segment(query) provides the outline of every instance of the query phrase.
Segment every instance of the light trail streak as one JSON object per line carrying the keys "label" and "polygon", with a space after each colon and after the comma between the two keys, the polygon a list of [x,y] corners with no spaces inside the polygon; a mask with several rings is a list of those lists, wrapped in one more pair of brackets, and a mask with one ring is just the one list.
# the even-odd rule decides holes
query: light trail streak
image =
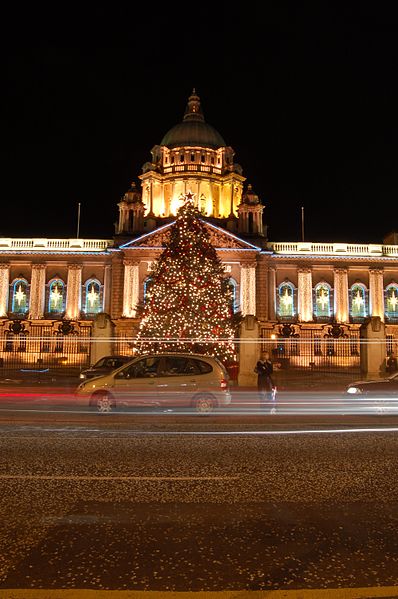
{"label": "light trail streak", "polygon": [[132,475],[120,476],[97,476],[93,475],[89,476],[69,475],[38,475],[8,474],[6,475],[0,475],[0,480],[25,480],[68,481],[213,481],[238,480],[240,476],[157,476],[136,476]]}
{"label": "light trail streak", "polygon": [[[109,429],[100,435],[102,440],[108,438],[114,440],[115,435],[121,438],[136,436],[226,436],[241,437],[248,436],[252,437],[259,436],[315,435],[324,434],[343,434],[366,433],[398,433],[398,427],[363,427],[359,428],[346,428],[308,429],[263,430],[235,431],[220,431],[216,430],[198,431],[153,431],[131,430],[130,431],[110,430]],[[44,437],[35,437],[23,435],[7,436],[3,439],[13,439],[15,440],[24,439],[40,440]],[[36,427],[44,432],[53,432],[59,435],[60,430],[43,429]],[[85,437],[78,436],[83,440],[88,440],[92,439],[93,435]],[[79,431],[75,429],[70,431],[62,431],[62,432],[75,434]],[[91,431],[85,430],[83,431],[86,435]],[[98,430],[92,432],[98,434]]]}

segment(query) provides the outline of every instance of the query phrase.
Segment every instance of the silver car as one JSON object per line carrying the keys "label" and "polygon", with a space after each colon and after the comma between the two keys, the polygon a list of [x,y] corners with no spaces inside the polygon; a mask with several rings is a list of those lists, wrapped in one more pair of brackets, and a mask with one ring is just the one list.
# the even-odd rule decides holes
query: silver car
{"label": "silver car", "polygon": [[211,356],[196,354],[163,353],[143,355],[135,358],[128,363],[106,375],[82,382],[77,388],[75,394],[77,398],[87,398],[89,405],[96,407],[99,412],[108,413],[120,406],[139,406],[148,407],[152,406],[193,409],[200,414],[210,413],[214,408],[230,404],[229,376],[225,368],[219,360]]}

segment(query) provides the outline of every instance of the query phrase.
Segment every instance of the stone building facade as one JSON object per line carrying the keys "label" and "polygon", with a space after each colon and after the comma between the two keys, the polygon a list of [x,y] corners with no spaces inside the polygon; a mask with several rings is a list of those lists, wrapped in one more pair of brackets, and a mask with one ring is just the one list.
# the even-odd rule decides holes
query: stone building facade
{"label": "stone building facade", "polygon": [[162,251],[177,210],[186,193],[191,192],[229,277],[234,297],[234,309],[244,317],[239,336],[249,343],[237,343],[237,357],[243,373],[251,371],[251,363],[261,347],[267,347],[282,367],[306,369],[329,369],[359,371],[361,367],[361,343],[370,324],[376,329],[385,355],[398,347],[398,247],[394,233],[382,244],[358,244],[295,242],[272,242],[267,239],[265,207],[244,176],[241,166],[235,162],[233,150],[204,118],[199,97],[193,89],[181,122],[171,128],[151,151],[152,160],[143,165],[139,184],[133,183],[118,204],[119,216],[113,239],[0,239],[0,364],[2,368],[38,365],[81,368],[93,360],[91,339],[102,334],[96,330],[103,314],[109,315],[113,341],[110,347],[116,353],[129,353],[138,326],[137,307],[144,299],[151,264]]}

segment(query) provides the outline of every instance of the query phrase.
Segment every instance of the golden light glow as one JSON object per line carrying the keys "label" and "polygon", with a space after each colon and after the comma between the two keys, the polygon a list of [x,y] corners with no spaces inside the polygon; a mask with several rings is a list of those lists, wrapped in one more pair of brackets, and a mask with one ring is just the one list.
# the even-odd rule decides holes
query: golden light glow
{"label": "golden light glow", "polygon": [[293,305],[293,296],[291,295],[289,295],[288,290],[286,287],[282,295],[280,300],[283,305],[284,305],[286,310],[289,310]]}
{"label": "golden light glow", "polygon": [[59,292],[58,287],[55,287],[51,292],[51,300],[54,304],[55,306],[58,305],[59,301],[62,297],[62,294]]}
{"label": "golden light glow", "polygon": [[364,303],[363,297],[361,295],[359,289],[353,299],[353,306],[354,304],[359,312]]}
{"label": "golden light glow", "polygon": [[140,352],[172,350],[205,353],[216,356],[225,361],[231,362],[235,353],[234,341],[234,328],[231,318],[231,297],[224,283],[224,268],[210,240],[206,227],[200,218],[195,205],[195,194],[190,192],[185,195],[182,209],[177,216],[169,242],[162,253],[152,266],[151,278],[152,282],[146,291],[144,308],[137,337],[136,347]]}
{"label": "golden light glow", "polygon": [[25,292],[22,289],[22,288],[21,284],[20,284],[16,293],[15,294],[15,298],[19,306],[25,300],[26,296]]}
{"label": "golden light glow", "polygon": [[327,294],[323,288],[322,288],[319,294],[317,302],[320,304],[322,310],[325,310],[329,303],[329,301],[328,292]]}
{"label": "golden light glow", "polygon": [[388,299],[389,309],[393,311],[394,311],[397,309],[398,299],[397,295],[396,295],[394,290],[393,289],[391,295]]}
{"label": "golden light glow", "polygon": [[177,197],[175,197],[171,200],[170,205],[170,210],[171,214],[175,216],[176,215],[178,210],[184,203],[186,198],[190,200],[191,201],[193,201],[195,194],[193,194],[190,190],[185,197],[182,193]]}
{"label": "golden light glow", "polygon": [[98,297],[98,292],[95,291],[94,285],[92,285],[88,294],[87,293],[87,298],[89,306],[92,308],[94,307],[97,301]]}

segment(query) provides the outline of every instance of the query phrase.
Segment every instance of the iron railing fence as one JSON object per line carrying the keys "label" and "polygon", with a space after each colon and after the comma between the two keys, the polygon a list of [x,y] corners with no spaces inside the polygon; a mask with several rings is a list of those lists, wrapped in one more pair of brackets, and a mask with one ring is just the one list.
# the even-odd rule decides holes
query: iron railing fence
{"label": "iron railing fence", "polygon": [[361,342],[359,328],[339,326],[339,328],[310,328],[297,325],[278,326],[270,328],[261,327],[261,351],[269,351],[272,359],[283,369],[305,370],[323,372],[330,372],[335,371],[354,374],[360,372],[360,360]]}
{"label": "iron railing fence", "polygon": [[4,376],[8,372],[18,370],[34,370],[38,371],[47,369],[68,370],[80,370],[90,365],[91,337],[92,324],[87,322],[51,321],[40,323],[31,322],[27,320],[0,320],[0,375]]}
{"label": "iron railing fence", "polygon": [[[281,369],[325,373],[337,372],[357,375],[360,371],[361,349],[365,340],[360,338],[360,325],[329,325],[313,327],[299,324],[264,324],[260,325],[260,338],[248,340],[238,338],[234,339],[238,363],[245,343],[256,343],[258,349],[269,351],[273,360]],[[4,377],[7,372],[22,369],[55,369],[64,371],[73,370],[78,372],[92,363],[94,343],[104,341],[92,336],[93,323],[86,321],[53,321],[33,322],[26,320],[15,320],[1,319],[0,324],[0,377]],[[119,354],[133,357],[135,337],[125,330],[117,332],[112,339],[106,340],[111,354]],[[393,351],[398,355],[398,325],[386,325],[385,334],[385,350],[387,355]]]}

